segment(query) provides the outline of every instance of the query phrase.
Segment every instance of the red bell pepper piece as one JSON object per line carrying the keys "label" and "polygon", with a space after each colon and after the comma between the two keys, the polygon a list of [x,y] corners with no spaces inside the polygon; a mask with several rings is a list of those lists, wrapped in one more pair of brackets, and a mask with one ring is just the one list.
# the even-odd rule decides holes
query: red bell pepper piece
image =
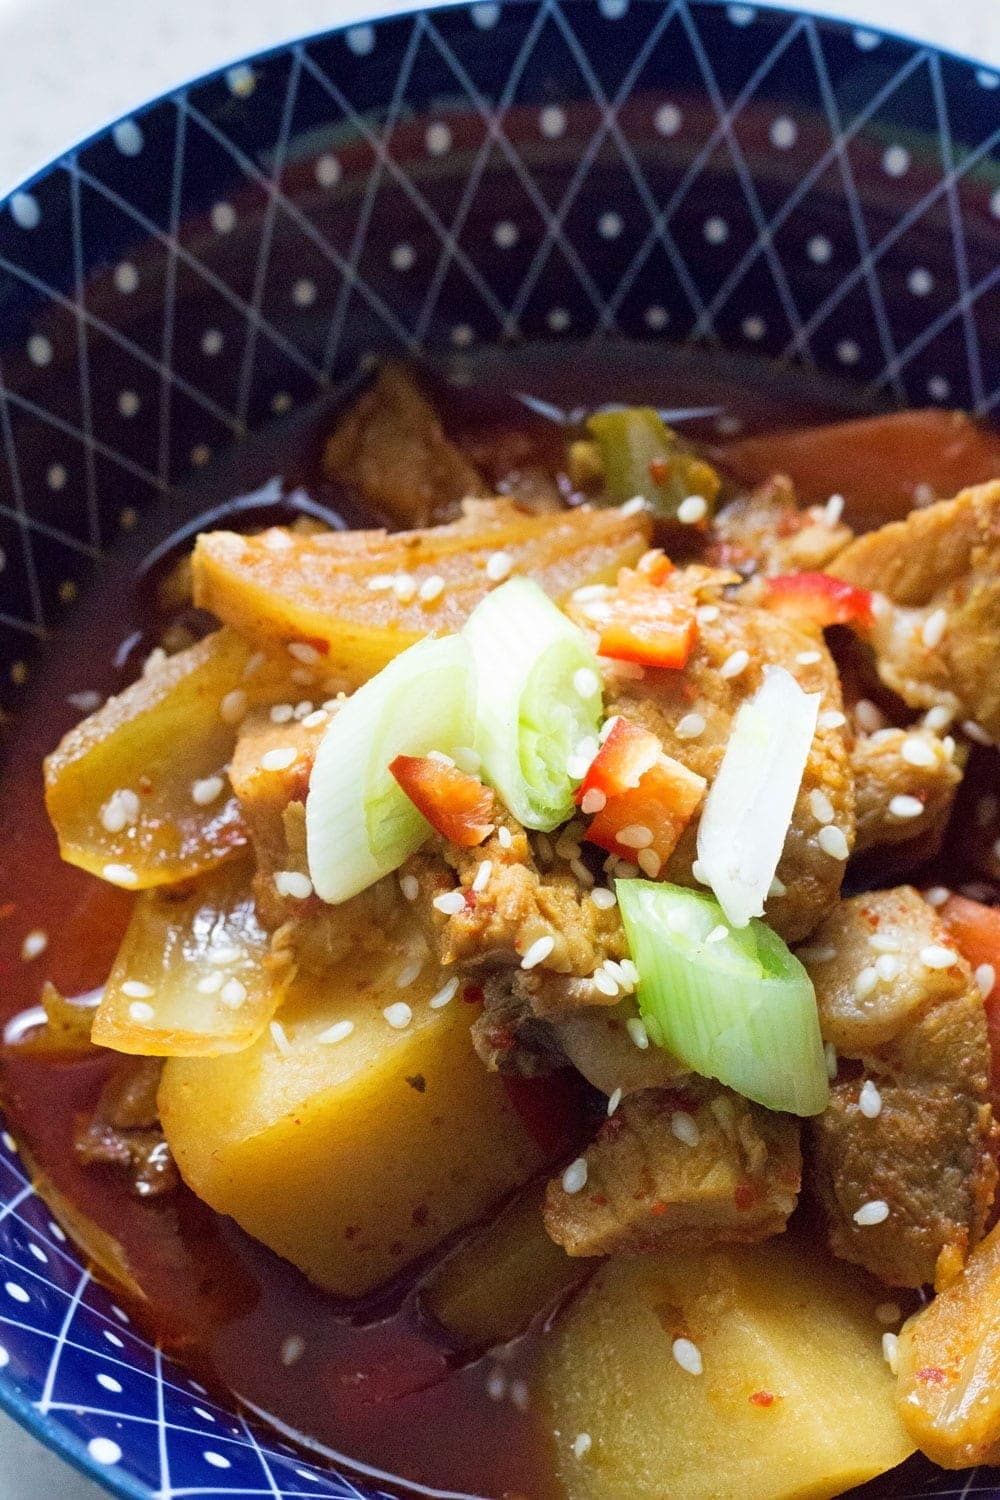
{"label": "red bell pepper piece", "polygon": [[[596,812],[584,838],[627,860],[636,861],[642,849],[633,842],[620,842],[619,833],[646,830],[641,847],[649,850],[656,863],[655,874],[675,848],[685,827],[702,800],[706,781],[663,752],[656,736],[620,716],[590,768],[576,796],[584,811]],[[604,803],[596,807],[603,795]]]}
{"label": "red bell pepper piece", "polygon": [[808,621],[822,628],[833,625],[856,625],[863,630],[869,630],[874,623],[873,597],[870,591],[820,572],[799,572],[767,578],[766,583],[766,602],[770,608],[783,615]]}
{"label": "red bell pepper piece", "polygon": [[476,778],[433,756],[419,757],[400,755],[389,765],[389,770],[405,793],[435,830],[449,841],[461,847],[472,847],[482,843],[492,829],[493,793]]}
{"label": "red bell pepper piece", "polygon": [[623,716],[616,716],[611,730],[591,764],[576,794],[577,805],[583,804],[588,792],[599,791],[607,799],[636,788],[643,774],[653,766],[661,751],[660,742],[655,736]]}
{"label": "red bell pepper piece", "polygon": [[693,606],[660,594],[655,588],[631,589],[609,601],[609,615],[602,623],[598,650],[601,656],[665,669],[682,670],[688,661],[696,639],[697,627]]}

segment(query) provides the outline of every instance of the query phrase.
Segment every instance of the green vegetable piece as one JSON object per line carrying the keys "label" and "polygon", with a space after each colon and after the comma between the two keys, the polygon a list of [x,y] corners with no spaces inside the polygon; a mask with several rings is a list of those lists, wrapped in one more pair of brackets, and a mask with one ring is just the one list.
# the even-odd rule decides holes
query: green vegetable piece
{"label": "green vegetable piece", "polygon": [[665,424],[653,408],[637,407],[593,414],[587,421],[587,430],[597,445],[608,493],[617,504],[641,495],[655,515],[668,519],[675,518],[680,505],[688,496],[701,495],[711,512],[720,487],[719,477],[711,467],[684,448],[677,434]]}

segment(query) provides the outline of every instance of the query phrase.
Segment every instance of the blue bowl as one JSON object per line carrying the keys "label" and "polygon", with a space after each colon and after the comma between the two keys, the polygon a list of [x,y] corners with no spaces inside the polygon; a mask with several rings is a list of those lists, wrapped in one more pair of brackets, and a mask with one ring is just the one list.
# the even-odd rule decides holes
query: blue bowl
{"label": "blue bowl", "polygon": [[[886,404],[962,406],[988,418],[1000,409],[1000,78],[972,63],[875,31],[743,4],[638,0],[488,0],[318,35],[192,84],[88,141],[0,204],[0,703],[15,718],[39,639],[57,624],[130,514],[154,509],[166,490],[288,408],[351,386],[363,355],[469,349],[520,340],[598,341],[609,335],[767,354]],[[0,1403],[38,1437],[121,1496],[352,1496],[392,1493],[380,1476],[352,1481],[216,1400],[147,1340],[90,1274],[40,1199],[7,1136],[0,1154]],[[1000,1478],[945,1475],[918,1460],[870,1491],[885,1496],[1000,1495]]]}

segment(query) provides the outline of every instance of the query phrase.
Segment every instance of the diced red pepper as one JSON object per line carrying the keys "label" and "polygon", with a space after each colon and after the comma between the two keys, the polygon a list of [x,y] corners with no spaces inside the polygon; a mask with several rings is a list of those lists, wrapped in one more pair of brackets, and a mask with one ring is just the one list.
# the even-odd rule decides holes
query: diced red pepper
{"label": "diced red pepper", "polygon": [[648,830],[649,838],[643,842],[661,866],[673,852],[687,823],[701,802],[706,785],[705,780],[662,752],[658,738],[620,716],[591,766],[576,798],[588,811],[588,793],[600,793],[607,799],[596,812],[584,838],[627,860],[636,861],[640,850],[633,842],[620,843],[618,835],[625,830]]}
{"label": "diced red pepper", "polygon": [[766,580],[766,601],[770,608],[783,615],[808,621],[822,628],[834,625],[856,625],[863,630],[869,630],[874,622],[872,592],[821,572],[799,572],[772,577]]}
{"label": "diced red pepper", "polygon": [[687,664],[697,636],[697,623],[692,605],[664,595],[655,588],[630,588],[625,592],[620,591],[609,603],[609,617],[602,622],[598,652],[602,656],[665,669],[680,670]]}
{"label": "diced red pepper", "polygon": [[984,1001],[988,1035],[991,1052],[993,1093],[996,1100],[1000,1103],[1000,981],[1000,911],[959,895],[951,895],[938,914],[958,950],[975,971],[988,964],[993,970],[995,978],[992,988]]}
{"label": "diced red pepper", "polygon": [[449,841],[461,847],[472,847],[482,843],[492,829],[493,793],[476,778],[437,758],[400,755],[389,765],[389,770],[406,794],[434,829]]}

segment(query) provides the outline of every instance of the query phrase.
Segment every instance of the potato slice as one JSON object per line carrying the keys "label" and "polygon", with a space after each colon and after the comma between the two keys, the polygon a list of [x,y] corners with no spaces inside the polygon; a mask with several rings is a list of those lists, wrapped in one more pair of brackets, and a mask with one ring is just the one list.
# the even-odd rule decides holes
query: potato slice
{"label": "potato slice", "polygon": [[[464,519],[451,525],[389,536],[381,530],[296,538],[277,528],[251,538],[223,531],[201,535],[194,554],[195,603],[262,642],[300,641],[320,652],[328,675],[340,673],[347,685],[361,683],[428,632],[454,632],[509,566],[510,571],[534,578],[557,602],[582,585],[613,581],[620,567],[633,564],[648,546],[649,522],[644,515],[623,516],[619,510],[575,510],[556,516],[527,515],[509,500],[468,503]],[[441,592],[422,602],[419,589],[431,579],[441,579]],[[399,586],[407,603],[388,583],[396,576],[408,580]],[[495,554],[506,560],[487,568]]]}
{"label": "potato slice", "polygon": [[141,892],[94,1019],[91,1037],[93,1043],[123,1052],[151,1056],[212,1056],[245,1048],[258,1038],[277,1007],[291,970],[269,957],[269,937],[257,919],[249,866],[243,861],[225,866],[196,884],[189,893],[161,889]]}
{"label": "potato slice", "polygon": [[466,1240],[434,1268],[421,1288],[420,1305],[467,1350],[481,1350],[504,1343],[522,1333],[535,1316],[551,1307],[562,1293],[588,1273],[588,1267],[572,1260],[545,1232],[542,1217],[544,1182],[523,1192],[487,1225]]}
{"label": "potato slice", "polygon": [[233,632],[223,629],[161,663],[69,732],[45,764],[45,801],[59,840],[62,858],[125,889],[139,889],[183,881],[237,854],[248,841],[237,804],[224,775],[234,747],[237,722],[250,704],[277,700],[293,662],[255,658],[254,649]]}
{"label": "potato slice", "polygon": [[500,1076],[486,1072],[473,1049],[469,1031],[471,1012],[458,996],[433,1009],[429,1004],[443,977],[430,961],[404,991],[396,983],[420,940],[408,910],[373,935],[361,921],[354,951],[317,977],[296,979],[272,1028],[245,1052],[212,1059],[169,1059],[158,1097],[162,1122],[181,1175],[199,1196],[298,1266],[319,1286],[348,1297],[369,1292],[459,1226],[481,1217],[501,1197],[539,1171],[547,1153],[515,1107]]}
{"label": "potato slice", "polygon": [[1000,1462],[1000,1229],[999,1225],[974,1249],[962,1276],[907,1322],[900,1336],[898,1356],[900,1414],[913,1440],[934,1462],[948,1469]]}
{"label": "potato slice", "polygon": [[[873,1314],[881,1293],[854,1270],[837,1266],[812,1244],[791,1236],[726,1253],[698,1251],[608,1263],[556,1323],[546,1357],[545,1381],[557,1443],[559,1472],[570,1500],[656,1500],[825,1500],[902,1462],[914,1450],[894,1406],[893,1379],[881,1351],[881,1327]],[[704,1372],[691,1374],[672,1353],[676,1339],[688,1339],[700,1355]],[[582,1432],[590,1437],[590,1450],[578,1458],[573,1445]]]}

